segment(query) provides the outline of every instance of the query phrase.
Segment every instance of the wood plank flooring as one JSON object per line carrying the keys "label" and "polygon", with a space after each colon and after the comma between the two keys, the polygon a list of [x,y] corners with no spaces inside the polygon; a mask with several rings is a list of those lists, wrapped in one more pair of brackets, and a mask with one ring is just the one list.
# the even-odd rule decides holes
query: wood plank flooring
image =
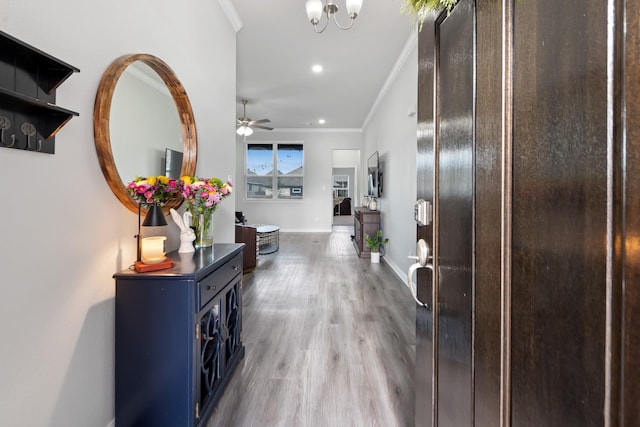
{"label": "wood plank flooring", "polygon": [[280,233],[280,251],[261,256],[256,271],[243,277],[243,338],[246,349],[246,356],[233,375],[207,426],[364,426],[412,426],[414,417],[415,305],[406,287],[384,263],[371,265],[368,258],[358,258],[350,238],[353,227],[334,227],[333,233]]}

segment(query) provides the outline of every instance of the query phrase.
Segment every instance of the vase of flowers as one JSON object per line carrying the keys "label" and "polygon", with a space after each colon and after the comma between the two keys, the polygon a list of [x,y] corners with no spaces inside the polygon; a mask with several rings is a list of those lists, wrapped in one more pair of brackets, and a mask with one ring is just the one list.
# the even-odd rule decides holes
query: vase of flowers
{"label": "vase of flowers", "polygon": [[218,178],[202,178],[185,176],[181,178],[182,194],[185,201],[186,207],[192,216],[192,228],[194,228],[196,238],[194,244],[196,249],[205,247],[212,246],[213,242],[213,215],[219,203],[232,193],[232,184],[230,179],[225,182]]}
{"label": "vase of flowers", "polygon": [[127,192],[139,205],[148,209],[154,205],[163,206],[174,196],[181,193],[182,188],[182,184],[180,180],[175,179],[164,176],[151,176],[149,177],[137,177],[126,186]]}

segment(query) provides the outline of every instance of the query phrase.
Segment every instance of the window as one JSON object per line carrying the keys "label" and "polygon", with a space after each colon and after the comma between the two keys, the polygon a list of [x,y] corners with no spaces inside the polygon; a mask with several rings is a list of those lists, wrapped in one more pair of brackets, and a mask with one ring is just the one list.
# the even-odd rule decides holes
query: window
{"label": "window", "polygon": [[246,155],[246,199],[276,199],[287,200],[303,198],[303,170],[304,161],[302,144],[261,144],[248,144]]}
{"label": "window", "polygon": [[349,196],[349,175],[333,175],[333,195],[334,199],[341,199]]}

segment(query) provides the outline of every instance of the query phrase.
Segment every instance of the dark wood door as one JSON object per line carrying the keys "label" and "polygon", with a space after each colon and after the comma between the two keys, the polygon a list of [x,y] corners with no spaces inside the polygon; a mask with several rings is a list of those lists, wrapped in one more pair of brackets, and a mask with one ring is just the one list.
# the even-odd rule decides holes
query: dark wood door
{"label": "dark wood door", "polygon": [[638,425],[640,381],[629,376],[640,371],[638,328],[630,326],[639,318],[638,255],[638,169],[640,147],[638,114],[640,102],[637,80],[640,22],[627,12],[640,9],[638,0],[495,1],[491,0],[460,0],[450,15],[428,16],[419,37],[419,60],[417,196],[434,202],[434,224],[417,228],[417,236],[433,246],[434,270],[419,269],[417,292],[425,307],[418,307],[416,326],[416,426],[577,426]]}
{"label": "dark wood door", "polygon": [[436,359],[436,382],[437,386],[436,409],[438,426],[447,427],[470,426],[472,418],[472,300],[473,208],[473,140],[474,83],[473,2],[463,1],[448,15],[444,14],[436,22],[435,31],[436,49],[437,113],[436,117],[437,133],[435,164],[436,176],[434,250],[434,279],[437,284],[436,304],[434,308],[437,334]]}
{"label": "dark wood door", "polygon": [[[473,238],[473,194],[474,70],[474,40],[473,36],[474,10],[472,1],[461,1],[450,14],[443,13],[434,22],[432,52],[435,67],[430,72],[435,82],[434,137],[433,146],[418,149],[431,160],[420,165],[418,189],[422,197],[433,201],[434,217],[433,224],[418,231],[433,246],[434,270],[420,271],[419,279],[422,283],[417,296],[428,305],[418,308],[417,383],[416,425],[463,426],[472,424],[472,334],[473,292],[472,286]],[[425,283],[431,292],[425,292]]]}

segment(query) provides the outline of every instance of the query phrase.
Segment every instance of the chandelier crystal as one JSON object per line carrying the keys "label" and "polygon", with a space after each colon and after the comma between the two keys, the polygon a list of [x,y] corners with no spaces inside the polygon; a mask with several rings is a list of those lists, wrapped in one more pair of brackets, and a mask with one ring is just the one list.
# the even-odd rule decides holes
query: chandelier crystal
{"label": "chandelier crystal", "polygon": [[[346,30],[350,29],[359,13],[362,6],[362,0],[346,0],[346,10],[351,22],[346,26],[341,26],[336,17],[338,9],[337,5],[331,0],[325,0],[325,3],[321,0],[308,0],[306,3],[306,11],[309,20],[313,26],[316,33],[322,33],[326,28],[330,20],[333,18],[335,25],[341,29]],[[324,25],[320,30],[318,27],[323,13],[323,11],[327,18]]]}

